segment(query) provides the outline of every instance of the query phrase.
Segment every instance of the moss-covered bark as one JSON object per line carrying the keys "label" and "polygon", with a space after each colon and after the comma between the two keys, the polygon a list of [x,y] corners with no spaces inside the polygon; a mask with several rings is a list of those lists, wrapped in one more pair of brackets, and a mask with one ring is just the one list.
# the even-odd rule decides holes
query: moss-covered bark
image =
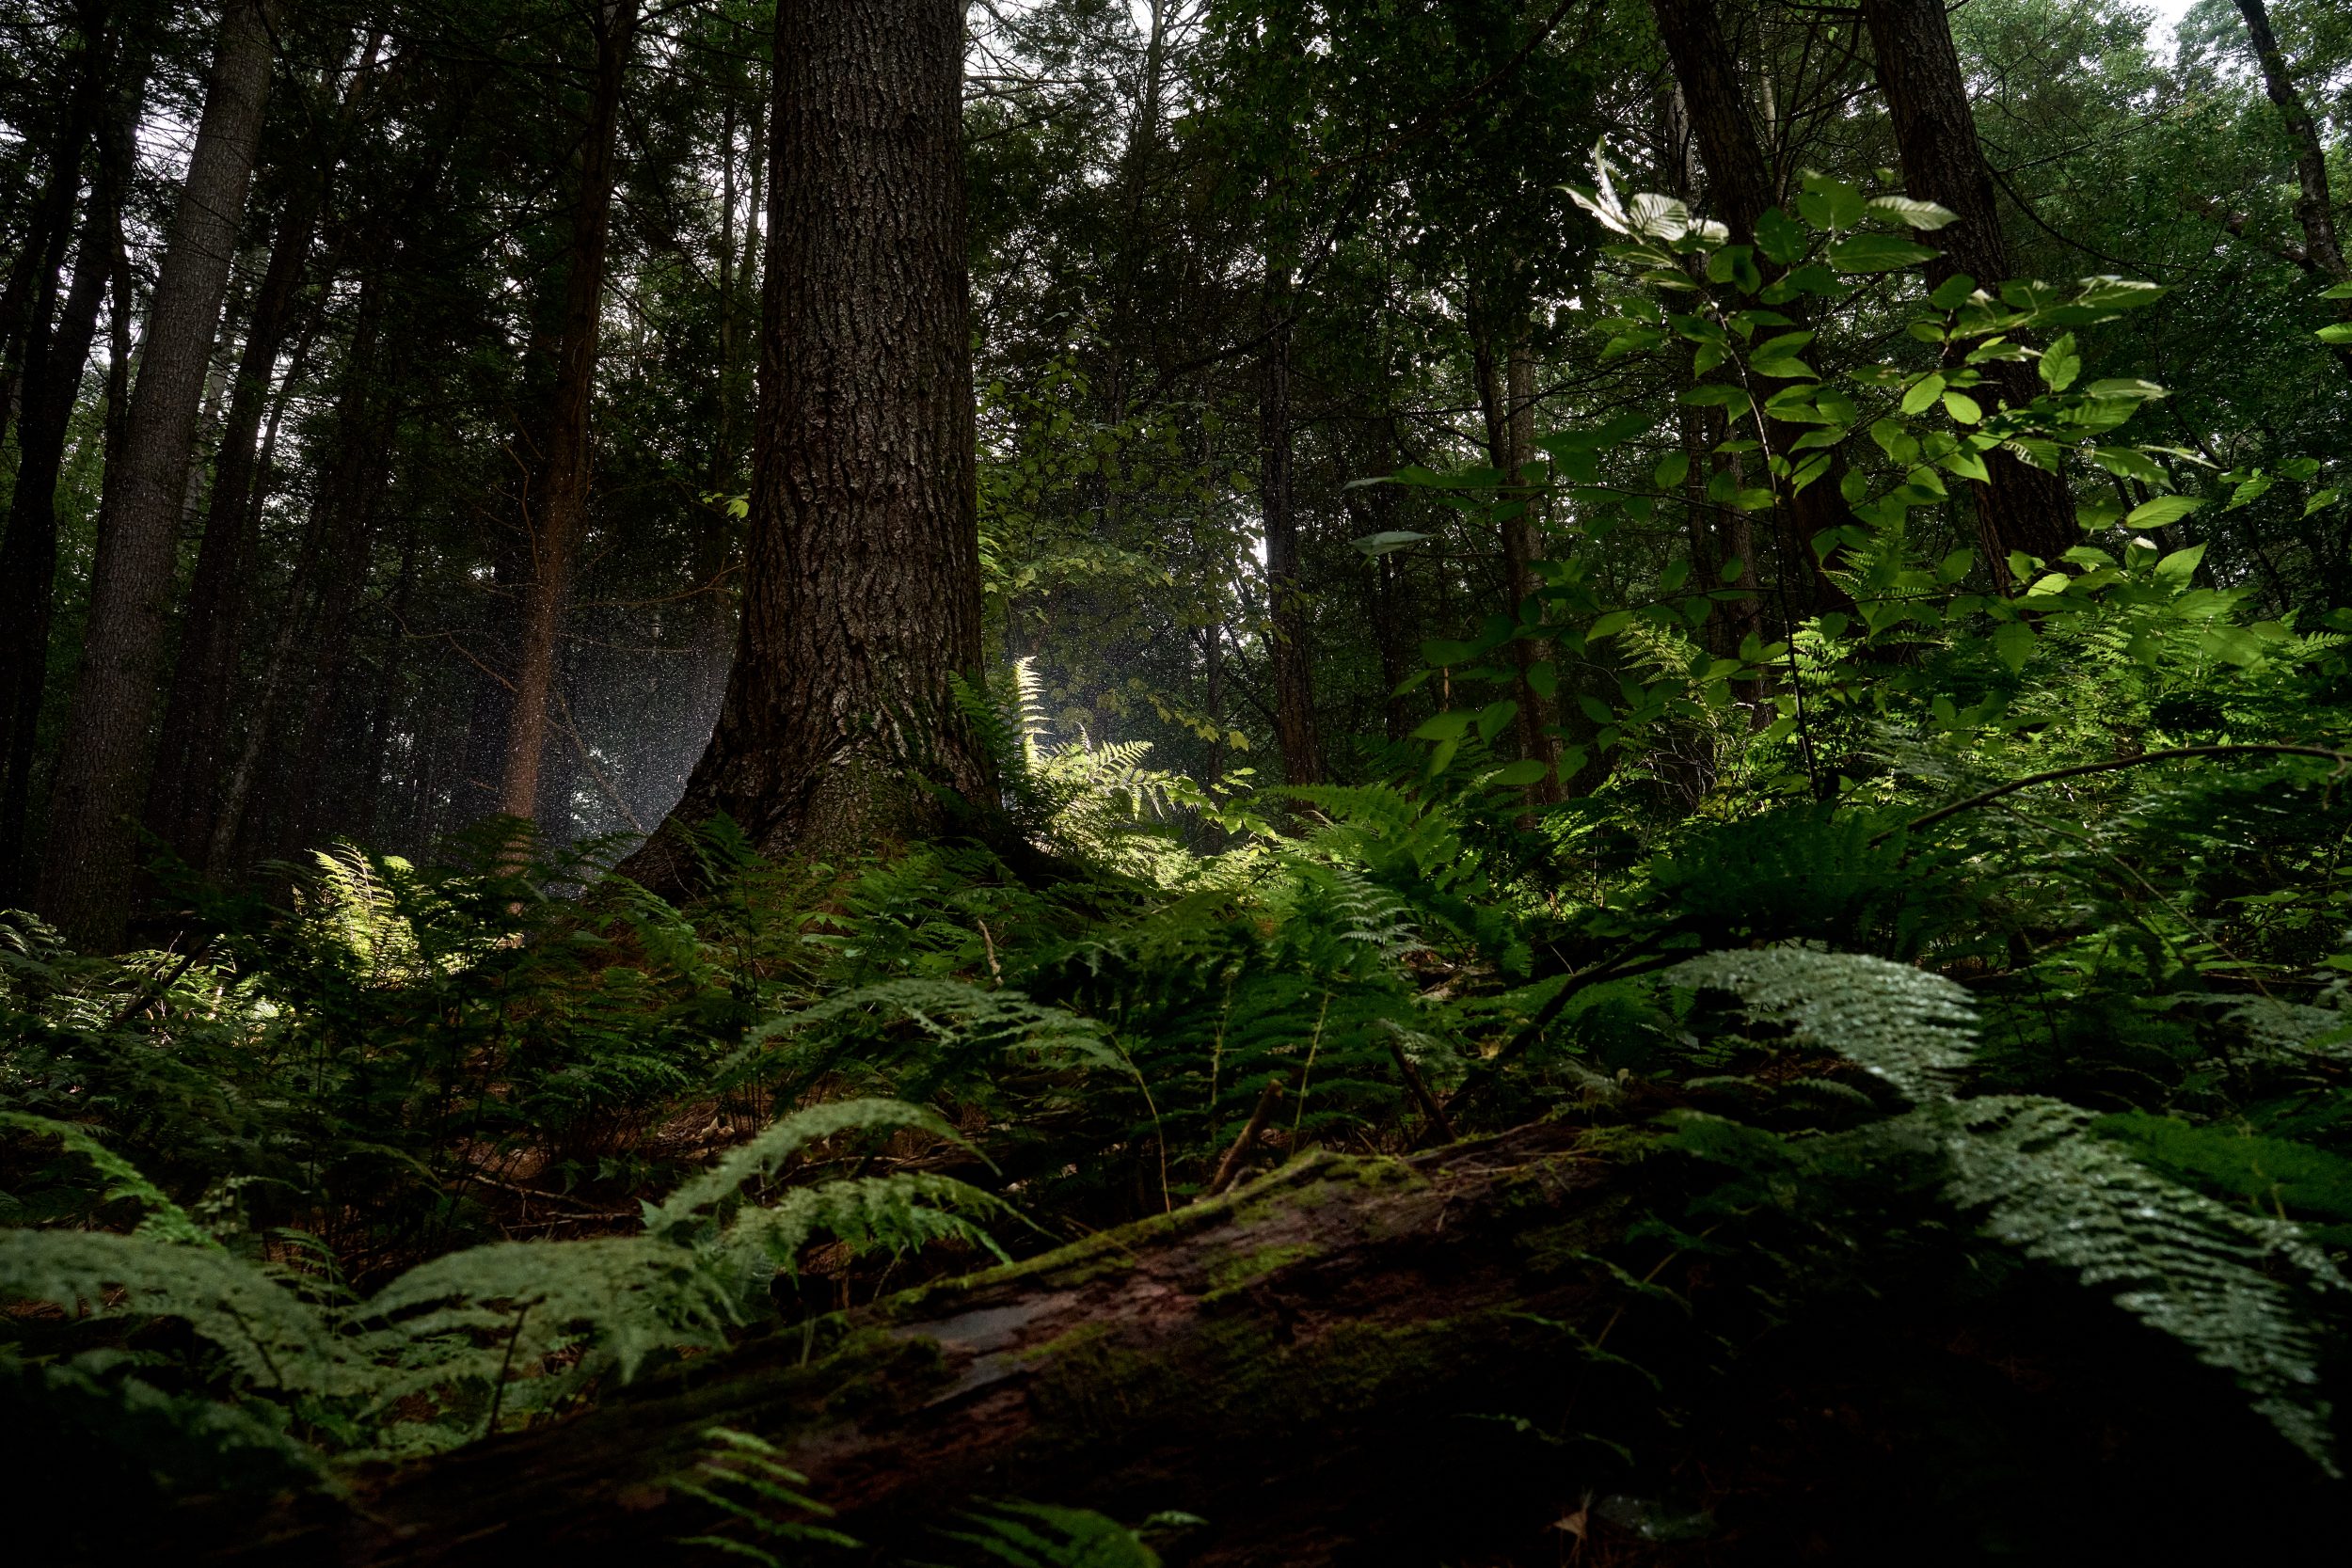
{"label": "moss-covered bark", "polygon": [[234,1555],[278,1561],[426,1562],[668,1560],[669,1543],[710,1527],[712,1511],[670,1484],[693,1465],[714,1425],[773,1441],[842,1528],[868,1542],[908,1542],[977,1497],[1021,1497],[1095,1506],[1127,1518],[1176,1508],[1213,1521],[1196,1561],[1321,1561],[1378,1525],[1374,1497],[1412,1484],[1398,1466],[1462,1417],[1517,1406],[1533,1388],[1571,1386],[1582,1363],[1564,1331],[1605,1312],[1607,1274],[1582,1253],[1613,1238],[1620,1219],[1605,1163],[1579,1157],[1573,1132],[1541,1127],[1401,1162],[1315,1153],[1223,1198],[1155,1217],[1035,1259],[903,1294],[860,1313],[816,1345],[796,1329],[624,1389],[579,1418],[376,1479],[345,1504],[322,1505]]}

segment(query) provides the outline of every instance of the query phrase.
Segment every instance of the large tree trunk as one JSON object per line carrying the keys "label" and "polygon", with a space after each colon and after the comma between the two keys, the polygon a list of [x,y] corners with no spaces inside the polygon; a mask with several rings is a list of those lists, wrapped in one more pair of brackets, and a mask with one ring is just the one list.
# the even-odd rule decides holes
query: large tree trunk
{"label": "large tree trunk", "polygon": [[601,333],[601,310],[622,94],[638,16],[636,0],[604,0],[594,11],[596,46],[596,85],[581,146],[557,351],[557,372],[535,490],[523,510],[531,566],[522,597],[511,710],[499,792],[499,809],[508,816],[537,818],[539,774],[549,731],[548,709],[559,656],[557,647],[578,548],[586,530],[592,463],[591,415]]}
{"label": "large tree trunk", "polygon": [[775,1441],[839,1526],[869,1543],[911,1545],[976,1495],[1088,1504],[1132,1519],[1166,1507],[1205,1514],[1216,1528],[1198,1563],[1311,1563],[1377,1544],[1388,1509],[1413,1507],[1432,1430],[1474,1442],[1466,1415],[1554,1407],[1582,1377],[1573,1334],[1597,1334],[1614,1303],[1607,1273],[1585,1255],[1618,1239],[1629,1212],[1610,1165],[1574,1154],[1578,1132],[1554,1124],[1402,1161],[1312,1154],[1246,1188],[1028,1261],[893,1298],[855,1315],[829,1353],[812,1357],[801,1333],[786,1331],[727,1357],[625,1389],[584,1417],[405,1472],[253,1555],[273,1562],[449,1563],[562,1560],[577,1565],[665,1560],[671,1542],[707,1528],[710,1511],[671,1486],[690,1472],[715,1425]]}
{"label": "large tree trunk", "polygon": [[[2339,283],[2352,279],[2352,274],[2338,236],[2326,155],[2316,126],[2303,101],[2271,26],[2265,0],[2236,0],[2261,67],[2266,93],[2278,110],[2296,150],[2298,193],[2296,213],[2306,238],[2302,259],[2308,270]],[[2339,321],[2352,325],[2352,296],[2334,300]],[[2352,371],[2352,343],[2336,345],[2335,352],[2347,371]]]}
{"label": "large tree trunk", "polygon": [[52,794],[49,836],[37,906],[78,944],[111,948],[123,934],[136,836],[132,817],[145,799],[147,755],[166,643],[168,600],[196,424],[263,115],[272,55],[272,16],[278,0],[229,0],[202,118],[151,307],[122,463],[107,479],[117,497],[99,542],[82,657]]}
{"label": "large tree trunk", "polygon": [[[1863,10],[1875,54],[1877,75],[1891,116],[1909,193],[1950,209],[1960,219],[1933,236],[1942,253],[1927,268],[1931,283],[1963,273],[1989,290],[2010,277],[2010,267],[1991,177],[1979,146],[1973,112],[1942,0],[1864,0]],[[1997,449],[1985,454],[1990,480],[1971,486],[1986,549],[1997,574],[2006,577],[2005,557],[2013,550],[2051,561],[2080,541],[2064,480]],[[2023,362],[1994,362],[1982,368],[2007,404],[2028,404],[2041,390],[2036,376]]]}
{"label": "large tree trunk", "polygon": [[695,861],[685,832],[723,812],[770,853],[855,855],[941,831],[959,799],[993,816],[993,768],[957,701],[955,680],[980,676],[981,624],[961,134],[962,7],[958,0],[784,0],[776,12],[772,158],[757,428],[741,628],[718,725],[672,816],[622,869],[653,886],[691,886]]}
{"label": "large tree trunk", "polygon": [[1323,763],[1314,715],[1312,679],[1295,501],[1294,438],[1291,406],[1292,299],[1288,268],[1268,260],[1262,296],[1262,324],[1265,334],[1259,363],[1260,458],[1259,495],[1265,552],[1268,628],[1278,736],[1284,783],[1297,786],[1323,781]]}

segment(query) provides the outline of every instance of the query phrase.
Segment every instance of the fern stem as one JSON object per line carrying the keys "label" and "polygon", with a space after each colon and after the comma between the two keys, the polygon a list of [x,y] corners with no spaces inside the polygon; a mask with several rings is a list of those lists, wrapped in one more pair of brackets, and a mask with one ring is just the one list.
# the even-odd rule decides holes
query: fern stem
{"label": "fern stem", "polygon": [[2256,754],[2310,756],[2336,762],[2340,773],[2352,768],[2352,754],[2318,746],[2278,743],[2235,743],[2163,749],[2135,756],[2080,765],[2031,774],[1927,813],[1896,829],[1885,830],[1868,841],[1873,848],[1899,832],[1914,832],[2023,789],[2063,779],[2122,769],[2163,761],[2194,757]]}

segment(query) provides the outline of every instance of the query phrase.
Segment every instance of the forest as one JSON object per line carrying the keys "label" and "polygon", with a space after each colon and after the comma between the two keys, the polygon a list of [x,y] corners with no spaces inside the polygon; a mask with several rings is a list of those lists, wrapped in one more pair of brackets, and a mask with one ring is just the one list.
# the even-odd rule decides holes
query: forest
{"label": "forest", "polygon": [[27,1563],[1512,1568],[2326,1560],[2352,1500],[2352,8],[2313,0],[0,0],[0,1541]]}

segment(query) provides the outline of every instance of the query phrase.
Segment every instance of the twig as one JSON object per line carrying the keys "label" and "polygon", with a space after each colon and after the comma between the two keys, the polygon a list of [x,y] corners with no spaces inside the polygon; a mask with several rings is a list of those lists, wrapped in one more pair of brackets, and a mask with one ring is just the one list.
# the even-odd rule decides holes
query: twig
{"label": "twig", "polygon": [[1209,1199],[1224,1193],[1238,1174],[1248,1153],[1256,1141],[1284,1090],[1284,1080],[1279,1075],[1269,1076],[1265,1088],[1244,1130],[1230,1149],[1201,1196]]}
{"label": "twig", "polygon": [[1409,1090],[1421,1106],[1429,1121],[1448,1143],[1456,1141],[1457,1135],[1442,1105],[1436,1100],[1417,1069],[1404,1052],[1400,1037],[1392,1029],[1388,1036],[1389,1048]]}
{"label": "twig", "polygon": [[111,1033],[123,1027],[135,1014],[158,1000],[191,969],[211,947],[213,942],[209,939],[191,950],[167,973],[141,988],[108,1022],[102,1032]]}
{"label": "twig", "polygon": [[2352,754],[2318,746],[2274,743],[2241,743],[2164,749],[2127,758],[2113,759],[2035,773],[1979,793],[1925,814],[1898,828],[1885,830],[1868,841],[1873,848],[1899,832],[1913,832],[2026,788],[2064,779],[2127,768],[2152,763],[2192,757],[2253,754],[2305,755],[2336,762],[2340,771],[2352,768]]}

